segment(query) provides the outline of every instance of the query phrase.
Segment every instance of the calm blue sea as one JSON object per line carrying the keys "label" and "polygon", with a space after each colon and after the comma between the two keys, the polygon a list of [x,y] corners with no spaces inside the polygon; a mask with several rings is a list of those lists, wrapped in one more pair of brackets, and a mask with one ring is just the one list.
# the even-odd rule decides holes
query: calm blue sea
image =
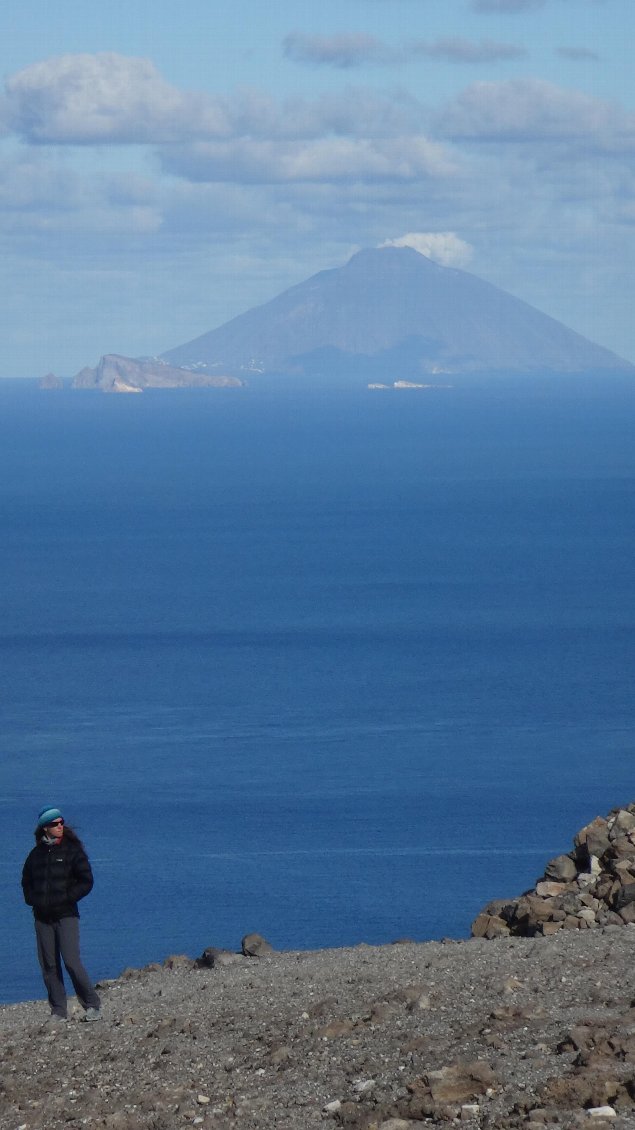
{"label": "calm blue sea", "polygon": [[244,933],[257,929],[278,949],[468,936],[470,922],[487,899],[520,894],[585,821],[635,797],[635,386],[492,385],[472,390],[297,392],[288,389],[167,392],[130,396],[38,391],[7,381],[0,389],[0,808],[4,846],[1,858],[0,1001],[42,996],[29,915],[18,884],[39,807],[58,804],[84,837],[95,870],[96,887],[81,909],[84,959],[95,979],[178,952],[198,955],[208,944],[237,948]]}

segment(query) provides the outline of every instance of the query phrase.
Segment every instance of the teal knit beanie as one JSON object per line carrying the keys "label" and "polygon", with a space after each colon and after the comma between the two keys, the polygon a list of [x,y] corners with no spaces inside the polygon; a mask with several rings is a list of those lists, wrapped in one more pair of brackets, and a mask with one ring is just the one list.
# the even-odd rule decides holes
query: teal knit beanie
{"label": "teal knit beanie", "polygon": [[38,828],[44,827],[50,824],[54,820],[62,818],[62,814],[56,807],[46,806],[38,813],[37,824]]}

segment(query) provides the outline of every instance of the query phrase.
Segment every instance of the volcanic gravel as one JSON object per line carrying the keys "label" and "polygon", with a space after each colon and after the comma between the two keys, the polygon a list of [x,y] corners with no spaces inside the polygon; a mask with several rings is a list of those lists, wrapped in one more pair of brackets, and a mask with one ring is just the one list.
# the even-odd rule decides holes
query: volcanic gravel
{"label": "volcanic gravel", "polygon": [[195,1124],[209,1130],[301,1130],[317,1127],[386,1130],[459,1122],[466,1127],[529,1127],[610,1125],[635,1130],[635,926],[564,931],[552,937],[479,939],[273,954],[262,958],[236,956],[226,966],[202,967],[187,957],[172,957],[164,964],[126,972],[101,986],[104,1017],[97,1023],[82,1023],[76,1002],[68,1023],[51,1024],[44,1000],[0,1007],[0,1127],[5,1130],[47,1130],[106,1127],[116,1130],[175,1130]]}

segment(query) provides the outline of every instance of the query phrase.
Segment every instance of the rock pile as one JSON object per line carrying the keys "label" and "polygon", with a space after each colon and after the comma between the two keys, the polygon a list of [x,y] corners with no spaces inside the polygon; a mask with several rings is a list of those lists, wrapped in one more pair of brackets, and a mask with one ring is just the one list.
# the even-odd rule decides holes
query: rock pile
{"label": "rock pile", "polygon": [[573,850],[551,860],[534,888],[514,900],[496,900],[489,903],[472,923],[472,936],[490,939],[501,936],[524,936],[551,935],[563,930],[574,930],[635,923],[635,802],[622,808],[615,808],[605,817],[598,817],[580,830],[574,838]]}

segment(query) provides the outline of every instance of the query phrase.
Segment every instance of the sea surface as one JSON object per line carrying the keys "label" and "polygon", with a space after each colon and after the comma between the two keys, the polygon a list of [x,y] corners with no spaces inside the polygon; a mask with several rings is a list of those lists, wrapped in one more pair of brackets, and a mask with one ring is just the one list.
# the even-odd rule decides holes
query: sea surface
{"label": "sea surface", "polygon": [[21,901],[20,874],[41,805],[57,804],[84,839],[95,871],[95,889],[81,906],[83,959],[96,979],[182,951],[196,957],[209,944],[237,949],[245,932],[260,931],[279,949],[468,936],[471,921],[488,899],[519,895],[592,817],[635,798],[635,385],[553,380],[523,384],[496,382],[473,389],[298,391],[288,388],[151,392],[138,396],[39,391],[15,381],[0,386],[0,816],[3,826],[1,865],[0,1001],[42,997],[30,912]]}

